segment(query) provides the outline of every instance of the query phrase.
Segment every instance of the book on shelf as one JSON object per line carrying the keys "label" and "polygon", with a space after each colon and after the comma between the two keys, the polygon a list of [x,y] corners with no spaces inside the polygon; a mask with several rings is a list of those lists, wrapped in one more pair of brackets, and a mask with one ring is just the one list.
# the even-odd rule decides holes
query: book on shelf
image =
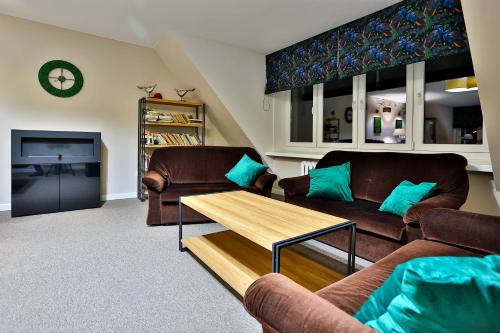
{"label": "book on shelf", "polygon": [[145,131],[145,141],[146,145],[152,146],[157,145],[182,146],[195,146],[202,145],[202,143],[198,136],[194,134],[182,133],[160,133]]}
{"label": "book on shelf", "polygon": [[203,120],[194,118],[192,115],[183,113],[169,113],[163,112],[147,109],[145,112],[145,120],[148,122],[162,122],[169,123],[192,124],[198,124],[203,123]]}

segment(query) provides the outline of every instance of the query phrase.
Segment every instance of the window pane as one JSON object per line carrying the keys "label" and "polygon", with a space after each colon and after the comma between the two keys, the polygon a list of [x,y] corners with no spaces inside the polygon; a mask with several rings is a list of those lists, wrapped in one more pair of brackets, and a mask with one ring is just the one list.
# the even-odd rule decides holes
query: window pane
{"label": "window pane", "polygon": [[323,114],[322,141],[325,143],[331,142],[352,143],[352,119],[353,79],[349,77],[348,79],[338,80],[325,83],[323,93]]}
{"label": "window pane", "polygon": [[480,103],[470,53],[465,53],[459,55],[442,58],[426,62],[425,79],[424,129],[424,143],[429,144],[482,144],[483,121]]}
{"label": "window pane", "polygon": [[405,143],[406,113],[406,65],[392,68],[366,73],[366,112],[365,143],[380,143],[401,144]]}
{"label": "window pane", "polygon": [[313,87],[311,86],[300,88],[296,88],[291,91],[291,106],[290,141],[292,142],[313,142],[313,116],[312,112],[313,102]]}

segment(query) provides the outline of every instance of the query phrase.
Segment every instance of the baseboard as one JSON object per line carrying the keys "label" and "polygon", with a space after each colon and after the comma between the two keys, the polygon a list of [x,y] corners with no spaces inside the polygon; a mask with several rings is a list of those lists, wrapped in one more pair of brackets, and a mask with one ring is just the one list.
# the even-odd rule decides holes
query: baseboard
{"label": "baseboard", "polygon": [[[108,201],[124,199],[135,198],[137,197],[137,192],[131,192],[127,193],[121,193],[102,195],[100,200],[104,201]],[[11,204],[9,203],[2,203],[4,204],[0,204],[0,211],[10,211],[11,209]]]}
{"label": "baseboard", "polygon": [[118,200],[123,199],[136,198],[137,196],[137,192],[131,192],[127,193],[123,193],[109,194],[103,195],[101,196],[101,200],[106,201]]}
{"label": "baseboard", "polygon": [[11,209],[11,204],[9,203],[2,203],[4,204],[0,204],[0,211],[10,211]]}

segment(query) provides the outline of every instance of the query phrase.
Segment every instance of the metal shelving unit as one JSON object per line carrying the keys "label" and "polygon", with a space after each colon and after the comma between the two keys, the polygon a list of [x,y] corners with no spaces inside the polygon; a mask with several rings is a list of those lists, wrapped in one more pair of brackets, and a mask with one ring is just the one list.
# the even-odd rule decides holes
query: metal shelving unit
{"label": "metal shelving unit", "polygon": [[[139,200],[144,201],[147,199],[147,189],[142,183],[142,179],[147,171],[146,165],[148,152],[152,153],[153,149],[162,148],[177,147],[180,145],[156,145],[146,144],[145,132],[148,127],[175,128],[193,129],[197,136],[201,139],[202,145],[205,145],[206,119],[205,115],[206,113],[205,104],[199,102],[189,101],[184,101],[148,98],[140,98],[138,105],[138,165],[137,188],[137,196]],[[172,106],[178,108],[174,112],[194,112],[196,118],[202,117],[202,123],[196,124],[157,122],[146,121],[145,117],[148,107],[153,105],[168,106]]]}

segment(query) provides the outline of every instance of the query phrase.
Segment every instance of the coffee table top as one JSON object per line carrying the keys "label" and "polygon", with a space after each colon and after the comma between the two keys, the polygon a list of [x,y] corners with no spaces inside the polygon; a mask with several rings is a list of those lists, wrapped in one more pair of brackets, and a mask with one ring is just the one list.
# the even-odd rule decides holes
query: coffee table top
{"label": "coffee table top", "polygon": [[244,191],[227,192],[180,197],[181,203],[195,210],[216,222],[257,244],[271,251],[273,243],[282,241],[338,225],[349,221],[348,220],[316,211]]}

